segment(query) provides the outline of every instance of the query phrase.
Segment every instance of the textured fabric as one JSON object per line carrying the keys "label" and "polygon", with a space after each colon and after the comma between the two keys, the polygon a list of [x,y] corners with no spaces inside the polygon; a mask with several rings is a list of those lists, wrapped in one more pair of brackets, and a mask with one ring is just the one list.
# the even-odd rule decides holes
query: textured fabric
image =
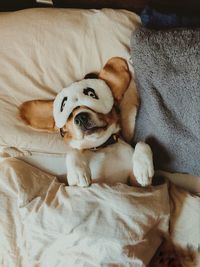
{"label": "textured fabric", "polygon": [[169,221],[169,201],[167,184],[146,188],[132,187],[121,184],[113,186],[94,184],[88,188],[68,187],[58,182],[56,178],[41,171],[21,161],[14,159],[6,159],[0,166],[0,261],[5,266],[14,267],[18,266],[23,267],[61,267],[66,266],[75,267],[114,266],[118,267],[135,266],[142,267],[146,266],[160,244],[159,230],[167,232]]}
{"label": "textured fabric", "polygon": [[155,165],[156,169],[162,169],[168,171],[185,172],[200,176],[200,63],[200,30],[177,29],[166,31],[157,31],[141,29],[133,35],[131,40],[132,54],[132,59],[136,74],[138,88],[141,99],[141,105],[136,123],[135,141],[142,140],[146,140],[150,145],[153,151]]}
{"label": "textured fabric", "polygon": [[[0,74],[0,145],[6,149],[4,154],[9,152],[11,155],[26,151],[33,153],[58,154],[66,153],[68,146],[63,144],[63,141],[59,134],[52,134],[35,131],[24,124],[20,119],[18,115],[18,107],[25,101],[36,99],[52,99],[64,88],[76,81],[82,80],[87,73],[94,72],[99,72],[105,64],[107,60],[114,56],[119,56],[129,60],[130,56],[129,49],[129,45],[131,33],[140,23],[140,19],[136,14],[127,11],[107,9],[99,10],[57,9],[31,9],[8,13],[4,13],[0,14],[0,54],[1,61]],[[124,128],[127,128],[127,121],[131,121],[129,137],[133,134],[134,125],[132,115],[128,106],[133,106],[135,85],[133,81],[131,89],[125,94],[124,99],[125,103],[122,107],[124,116]]]}

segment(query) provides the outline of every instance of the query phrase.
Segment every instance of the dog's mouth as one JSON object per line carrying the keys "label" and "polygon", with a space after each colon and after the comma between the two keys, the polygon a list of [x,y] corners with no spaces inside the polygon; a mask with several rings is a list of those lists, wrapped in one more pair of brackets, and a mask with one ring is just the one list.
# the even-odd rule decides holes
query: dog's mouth
{"label": "dog's mouth", "polygon": [[93,117],[90,112],[82,112],[78,114],[77,114],[74,119],[74,124],[85,134],[91,134],[95,132],[98,132],[105,129],[107,127],[107,123],[106,122]]}
{"label": "dog's mouth", "polygon": [[106,129],[107,128],[107,124],[101,125],[103,126],[98,126],[94,124],[93,125],[89,124],[85,125],[83,125],[79,126],[79,128],[83,133],[87,135],[101,131]]}
{"label": "dog's mouth", "polygon": [[83,128],[80,129],[84,132],[84,134],[88,135],[99,132],[100,131],[105,130],[107,127],[107,125],[103,127],[98,127],[96,126],[87,128],[86,126],[83,130]]}

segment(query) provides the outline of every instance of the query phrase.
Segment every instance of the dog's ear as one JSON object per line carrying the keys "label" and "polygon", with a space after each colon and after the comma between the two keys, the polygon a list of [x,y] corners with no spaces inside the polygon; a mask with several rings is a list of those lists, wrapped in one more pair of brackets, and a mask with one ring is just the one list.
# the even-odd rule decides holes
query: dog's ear
{"label": "dog's ear", "polygon": [[131,76],[128,65],[125,59],[118,57],[114,57],[110,59],[109,59],[105,66],[104,67],[100,72],[99,74],[99,78],[105,81],[111,89],[115,100],[120,101],[122,98],[129,85],[131,78]]}
{"label": "dog's ear", "polygon": [[55,123],[53,116],[53,101],[55,100],[34,100],[25,102],[20,106],[19,110],[21,118],[30,126],[35,129],[48,132],[54,132],[59,130],[60,129],[56,128]]}

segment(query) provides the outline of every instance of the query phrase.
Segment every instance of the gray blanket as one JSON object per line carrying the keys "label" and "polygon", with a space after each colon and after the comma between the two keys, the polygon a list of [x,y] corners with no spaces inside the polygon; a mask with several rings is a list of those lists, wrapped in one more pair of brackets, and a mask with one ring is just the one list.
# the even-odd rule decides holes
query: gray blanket
{"label": "gray blanket", "polygon": [[141,105],[136,122],[136,126],[135,141],[146,140],[152,148],[154,155],[154,161],[156,169],[179,172],[185,172],[200,176],[200,30],[178,29],[163,31],[156,31],[144,29],[140,29],[132,35],[131,44],[132,61],[136,74],[137,85],[141,99]]}

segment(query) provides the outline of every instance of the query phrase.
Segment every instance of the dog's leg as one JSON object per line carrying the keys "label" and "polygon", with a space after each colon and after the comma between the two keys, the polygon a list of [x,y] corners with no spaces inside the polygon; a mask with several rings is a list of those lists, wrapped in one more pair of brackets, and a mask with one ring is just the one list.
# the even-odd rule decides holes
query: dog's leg
{"label": "dog's leg", "polygon": [[153,175],[154,175],[153,159],[152,152],[150,146],[145,143],[141,142],[138,142],[136,146],[134,151],[133,158],[133,173],[138,183],[143,186],[147,186],[151,184]]}
{"label": "dog's leg", "polygon": [[66,157],[67,172],[67,176],[68,184],[71,185],[77,185],[82,187],[86,187],[90,185],[91,183],[91,174],[87,160],[81,152],[77,150],[74,150],[69,152]]}

